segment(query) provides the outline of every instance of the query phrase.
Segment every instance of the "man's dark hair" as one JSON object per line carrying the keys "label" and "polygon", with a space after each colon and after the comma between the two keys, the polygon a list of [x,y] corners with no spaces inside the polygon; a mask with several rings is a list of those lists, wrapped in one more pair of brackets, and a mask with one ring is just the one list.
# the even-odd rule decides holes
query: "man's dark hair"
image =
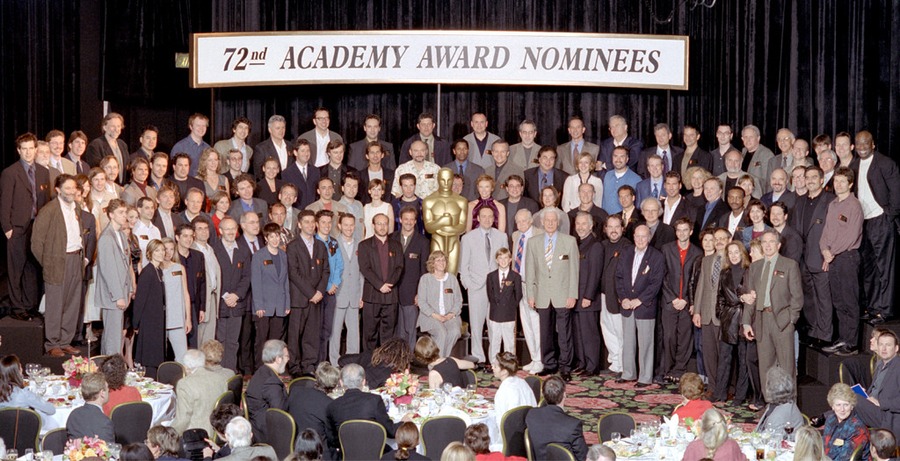
{"label": "man's dark hair", "polygon": [[222,404],[213,410],[209,417],[210,423],[216,432],[224,434],[228,423],[235,417],[240,416],[243,414],[239,407],[233,404]]}
{"label": "man's dark hair", "polygon": [[543,387],[543,395],[545,400],[548,405],[558,405],[565,398],[565,389],[566,383],[562,378],[556,375],[553,375],[545,380]]}

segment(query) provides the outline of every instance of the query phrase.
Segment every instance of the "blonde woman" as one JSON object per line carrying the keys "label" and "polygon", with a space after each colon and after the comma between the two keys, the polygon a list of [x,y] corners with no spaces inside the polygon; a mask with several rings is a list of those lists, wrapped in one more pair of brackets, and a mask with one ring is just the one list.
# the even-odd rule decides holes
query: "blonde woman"
{"label": "blonde woman", "polygon": [[192,330],[191,305],[187,285],[185,268],[178,262],[175,240],[169,238],[160,239],[165,249],[164,259],[159,266],[162,272],[165,289],[165,321],[166,335],[172,347],[176,361],[182,362],[184,354],[187,350],[187,335]]}
{"label": "blonde woman", "polygon": [[214,148],[207,148],[202,153],[199,160],[197,178],[204,182],[206,196],[211,197],[218,192],[224,192],[227,194],[230,192],[228,179],[221,173],[222,169],[222,164],[219,153]]}
{"label": "blonde woman", "polygon": [[417,296],[419,308],[419,317],[416,325],[424,332],[429,333],[439,348],[441,357],[449,357],[453,346],[460,337],[461,321],[459,317],[462,304],[462,296],[457,277],[447,272],[447,257],[441,250],[431,252],[426,264],[427,273],[422,275],[419,282]]}
{"label": "blonde woman", "polygon": [[506,232],[506,209],[504,205],[498,201],[494,200],[493,195],[495,187],[495,179],[489,175],[483,174],[476,179],[476,190],[478,194],[478,198],[469,202],[466,229],[470,231],[479,227],[478,214],[481,208],[488,207],[494,211],[494,222],[492,227],[496,228],[502,232]]}
{"label": "blonde woman", "polygon": [[566,179],[563,187],[561,209],[567,213],[580,205],[579,192],[579,187],[583,184],[592,184],[594,188],[593,204],[599,208],[602,206],[603,182],[599,177],[593,175],[593,169],[594,159],[590,153],[583,153],[579,155],[577,162],[577,172]]}
{"label": "blonde woman", "polygon": [[[810,426],[804,426],[797,429],[796,434],[796,441],[793,460],[798,461],[831,461],[831,458],[824,454],[822,435],[815,429]],[[839,459],[850,459],[848,451],[848,457]]]}
{"label": "blonde woman", "polygon": [[700,436],[688,445],[682,461],[697,461],[707,458],[717,461],[746,461],[747,457],[742,452],[740,447],[736,441],[728,437],[727,423],[723,415],[717,410],[713,408],[703,413],[700,424],[701,432]]}
{"label": "blonde woman", "polygon": [[695,166],[687,169],[684,176],[686,179],[685,183],[686,187],[689,192],[685,197],[687,204],[694,209],[700,209],[705,205],[706,200],[703,194],[703,183],[712,176],[709,171],[701,167]]}

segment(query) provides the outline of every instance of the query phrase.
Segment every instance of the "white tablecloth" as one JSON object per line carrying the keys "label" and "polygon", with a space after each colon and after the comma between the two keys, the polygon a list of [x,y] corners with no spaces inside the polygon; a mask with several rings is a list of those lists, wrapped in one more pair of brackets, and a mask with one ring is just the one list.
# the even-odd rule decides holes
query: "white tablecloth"
{"label": "white tablecloth", "polygon": [[[153,398],[148,398],[143,400],[151,405],[153,413],[151,426],[159,424],[167,425],[175,418],[176,403],[174,390],[158,390]],[[65,426],[69,416],[74,409],[83,405],[84,401],[80,399],[73,400],[71,406],[57,407],[55,414],[48,417],[43,426],[42,433],[57,428]]]}

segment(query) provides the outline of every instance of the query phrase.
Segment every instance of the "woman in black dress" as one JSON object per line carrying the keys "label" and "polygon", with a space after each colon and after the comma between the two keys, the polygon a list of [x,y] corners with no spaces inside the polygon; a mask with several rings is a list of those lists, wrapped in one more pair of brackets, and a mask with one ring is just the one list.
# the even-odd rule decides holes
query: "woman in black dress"
{"label": "woman in black dress", "polygon": [[149,262],[142,270],[137,280],[137,287],[133,307],[133,315],[132,324],[135,335],[135,361],[145,366],[147,376],[156,377],[157,368],[165,359],[166,336],[165,323],[165,288],[162,271],[160,266],[164,259],[166,250],[164,244],[159,240],[153,239],[147,246],[147,251]]}
{"label": "woman in black dress", "polygon": [[440,350],[437,345],[430,336],[423,336],[418,339],[416,344],[414,353],[417,361],[427,364],[429,370],[429,389],[437,389],[441,387],[443,383],[450,383],[452,386],[466,388],[466,383],[462,370],[471,369],[475,367],[474,362],[448,357],[440,357]]}

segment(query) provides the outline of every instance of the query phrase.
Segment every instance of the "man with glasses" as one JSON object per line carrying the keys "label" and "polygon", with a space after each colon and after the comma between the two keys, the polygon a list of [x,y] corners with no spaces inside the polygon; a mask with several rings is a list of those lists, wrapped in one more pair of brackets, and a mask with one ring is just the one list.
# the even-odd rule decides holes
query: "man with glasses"
{"label": "man with glasses", "polygon": [[[329,159],[327,153],[327,147],[330,142],[337,141],[343,143],[343,138],[337,133],[329,129],[330,125],[330,111],[322,106],[314,110],[313,122],[314,128],[300,135],[300,139],[306,139],[310,144],[314,167],[321,167],[329,163]],[[287,167],[283,163],[282,168]]]}

